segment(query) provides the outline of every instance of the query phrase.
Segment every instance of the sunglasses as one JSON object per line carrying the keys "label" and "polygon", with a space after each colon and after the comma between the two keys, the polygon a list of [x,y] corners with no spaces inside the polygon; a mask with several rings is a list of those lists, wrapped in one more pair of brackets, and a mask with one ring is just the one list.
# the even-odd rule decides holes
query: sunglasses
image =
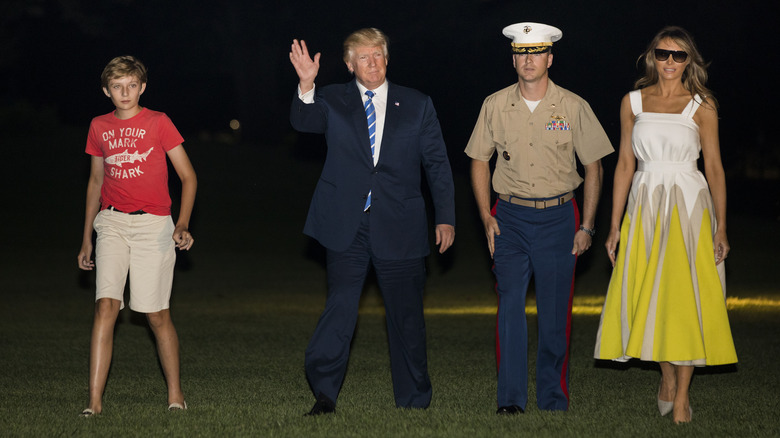
{"label": "sunglasses", "polygon": [[655,49],[654,52],[655,59],[662,62],[667,61],[670,55],[676,63],[682,63],[686,61],[688,56],[687,52],[683,51],[675,51],[660,49]]}

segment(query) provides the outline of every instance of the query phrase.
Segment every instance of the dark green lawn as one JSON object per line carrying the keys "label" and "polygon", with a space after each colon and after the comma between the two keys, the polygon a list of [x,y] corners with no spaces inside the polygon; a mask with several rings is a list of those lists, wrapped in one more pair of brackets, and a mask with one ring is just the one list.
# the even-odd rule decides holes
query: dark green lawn
{"label": "dark green lawn", "polygon": [[[117,329],[114,360],[105,397],[104,414],[92,419],[77,418],[87,402],[88,349],[94,296],[93,275],[78,272],[75,261],[79,246],[87,165],[80,139],[71,148],[54,173],[42,172],[27,190],[15,190],[14,180],[5,178],[7,205],[19,206],[3,216],[0,253],[0,436],[744,436],[777,436],[780,432],[777,363],[780,353],[780,292],[775,248],[780,247],[776,210],[753,202],[754,183],[730,185],[729,237],[734,251],[728,261],[729,297],[764,299],[759,305],[737,300],[729,314],[740,361],[737,366],[698,369],[692,387],[693,423],[679,428],[658,415],[654,397],[660,375],[653,365],[597,363],[591,358],[599,316],[593,314],[606,290],[609,268],[599,235],[592,251],[579,261],[575,303],[584,312],[574,314],[571,353],[571,410],[563,415],[538,411],[532,401],[525,415],[509,419],[495,416],[494,293],[490,265],[473,211],[467,178],[456,171],[459,222],[455,248],[444,257],[430,256],[426,301],[430,373],[434,386],[434,401],[427,411],[396,410],[393,404],[381,300],[373,283],[366,289],[348,373],[334,417],[303,418],[313,402],[303,372],[303,353],[325,299],[322,251],[300,233],[320,162],[296,159],[287,145],[274,148],[194,143],[189,149],[201,183],[192,229],[197,241],[191,253],[179,258],[171,308],[181,341],[183,386],[190,409],[185,412],[167,413],[165,386],[145,319],[125,309]],[[605,228],[609,194],[605,194],[598,225]],[[531,370],[536,345],[531,341]],[[21,160],[28,152],[15,152]]]}

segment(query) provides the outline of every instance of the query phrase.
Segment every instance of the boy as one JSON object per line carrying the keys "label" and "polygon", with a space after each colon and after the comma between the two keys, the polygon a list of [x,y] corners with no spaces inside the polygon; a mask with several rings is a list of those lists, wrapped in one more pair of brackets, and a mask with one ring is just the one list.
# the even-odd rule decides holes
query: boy
{"label": "boy", "polygon": [[[132,56],[121,56],[110,61],[101,75],[103,91],[117,108],[112,112],[92,119],[85,151],[91,156],[91,172],[87,188],[85,221],[82,246],[78,256],[79,269],[96,271],[96,302],[90,349],[89,405],[80,415],[86,417],[102,413],[102,400],[112,355],[114,326],[120,310],[124,307],[123,294],[128,272],[130,276],[130,309],[145,313],[156,340],[159,357],[168,387],[168,410],[187,409],[180,383],[178,338],[170,315],[169,304],[175,259],[175,248],[189,251],[194,241],[188,229],[197,186],[196,174],[182,145],[183,139],[166,114],[140,107],[139,98],[146,88],[147,72],[143,64]],[[183,184],[178,221],[174,227],[170,214],[171,200],[168,192],[166,154]],[[91,260],[93,227],[97,233],[95,260]]]}

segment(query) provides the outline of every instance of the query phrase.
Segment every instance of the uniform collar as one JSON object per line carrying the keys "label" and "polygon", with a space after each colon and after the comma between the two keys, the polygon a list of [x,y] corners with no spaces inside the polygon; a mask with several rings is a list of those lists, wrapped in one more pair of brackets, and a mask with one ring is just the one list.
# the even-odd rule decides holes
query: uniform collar
{"label": "uniform collar", "polygon": [[[530,111],[527,106],[524,100],[520,90],[519,84],[515,84],[513,92],[509,94],[509,98],[507,99],[505,111],[514,111],[521,110]],[[552,104],[558,102],[561,98],[560,88],[550,79],[548,77],[548,86],[545,95],[539,103],[537,109],[548,107]]]}

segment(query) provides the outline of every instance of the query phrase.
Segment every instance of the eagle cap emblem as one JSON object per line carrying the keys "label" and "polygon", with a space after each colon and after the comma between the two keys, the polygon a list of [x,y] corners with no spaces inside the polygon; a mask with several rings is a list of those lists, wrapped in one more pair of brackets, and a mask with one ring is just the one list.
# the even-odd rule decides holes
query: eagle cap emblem
{"label": "eagle cap emblem", "polygon": [[523,32],[526,34],[530,33],[532,31],[532,27],[527,25],[525,27],[524,25]]}

